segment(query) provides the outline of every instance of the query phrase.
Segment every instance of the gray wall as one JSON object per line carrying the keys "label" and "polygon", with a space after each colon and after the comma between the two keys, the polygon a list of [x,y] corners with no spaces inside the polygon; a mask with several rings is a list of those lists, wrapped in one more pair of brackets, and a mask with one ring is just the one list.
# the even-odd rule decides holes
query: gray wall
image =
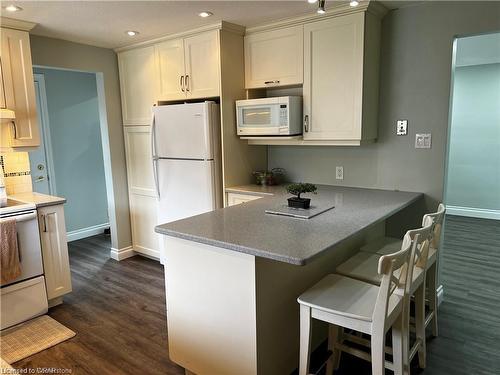
{"label": "gray wall", "polygon": [[[292,180],[303,180],[317,183],[338,184],[335,178],[335,165],[344,165],[344,180],[339,184],[350,186],[417,191],[425,193],[427,210],[435,208],[438,201],[442,201],[447,137],[453,38],[454,36],[500,30],[500,2],[431,2],[392,11],[384,17],[382,27],[382,41],[380,83],[380,105],[378,140],[375,144],[358,147],[293,147],[269,146],[269,167],[284,167]],[[432,150],[414,150],[415,133],[432,132]],[[405,137],[396,137],[395,132],[396,119],[409,119],[409,135]]]}
{"label": "gray wall", "polygon": [[66,227],[69,232],[94,226],[109,223],[101,134],[100,128],[96,78],[95,74],[62,70],[35,68],[34,72],[44,74],[47,100],[50,133],[55,176],[56,194],[66,198],[65,213]]}
{"label": "gray wall", "polygon": [[92,72],[97,72],[98,94],[100,90],[100,83],[104,82],[104,96],[106,104],[106,112],[99,117],[104,129],[103,144],[109,143],[109,153],[104,146],[104,161],[111,167],[105,170],[108,190],[108,209],[111,228],[112,247],[116,249],[122,249],[131,245],[131,232],[129,212],[127,184],[120,97],[117,57],[115,52],[109,49],[101,48],[45,37],[31,35],[30,39],[33,64],[36,65]]}
{"label": "gray wall", "polygon": [[497,210],[500,214],[500,63],[459,67],[455,68],[454,79],[452,117],[450,131],[448,166],[445,198],[448,205],[476,209]]}

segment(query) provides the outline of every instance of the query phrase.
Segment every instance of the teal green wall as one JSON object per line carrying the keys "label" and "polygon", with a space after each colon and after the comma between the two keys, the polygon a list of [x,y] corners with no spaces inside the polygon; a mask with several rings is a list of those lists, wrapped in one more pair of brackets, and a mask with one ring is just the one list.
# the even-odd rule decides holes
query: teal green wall
{"label": "teal green wall", "polygon": [[481,209],[500,210],[500,63],[459,67],[455,68],[449,151],[447,183],[445,196],[447,205]]}
{"label": "teal green wall", "polygon": [[50,131],[56,184],[56,194],[67,199],[65,207],[66,227],[68,232],[93,226],[108,223],[107,201],[101,136],[100,127],[96,81],[95,74],[51,69],[34,68],[34,72],[44,74],[45,78]]}

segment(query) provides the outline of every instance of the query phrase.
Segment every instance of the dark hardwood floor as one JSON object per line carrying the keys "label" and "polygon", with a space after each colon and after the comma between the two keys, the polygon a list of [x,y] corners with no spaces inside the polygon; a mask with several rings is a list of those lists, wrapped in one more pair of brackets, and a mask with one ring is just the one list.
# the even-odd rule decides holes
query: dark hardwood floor
{"label": "dark hardwood floor", "polygon": [[[63,305],[51,309],[50,315],[76,332],[76,337],[15,364],[15,368],[57,367],[71,369],[73,374],[184,374],[183,369],[168,360],[163,269],[157,262],[140,257],[135,257],[119,262],[109,259],[109,240],[102,235],[70,243],[70,256],[72,272],[73,292],[66,297]],[[491,375],[500,373],[500,223],[496,221],[447,216],[444,231],[444,241],[440,266],[445,299],[439,310],[440,337],[428,341],[428,367],[421,371],[413,364],[412,373],[430,375]],[[343,353],[340,370],[335,375],[359,375],[371,373],[370,364]]]}
{"label": "dark hardwood floor", "polygon": [[72,274],[73,292],[65,297],[64,304],[51,309],[49,315],[77,333],[75,337],[54,347],[16,363],[13,367],[20,368],[55,367],[72,369],[72,374],[100,374],[104,375],[133,374],[184,374],[184,370],[168,359],[165,307],[165,287],[162,267],[158,262],[141,257],[135,257],[119,262],[109,259],[110,242],[105,235],[101,235],[69,243],[69,249]]}

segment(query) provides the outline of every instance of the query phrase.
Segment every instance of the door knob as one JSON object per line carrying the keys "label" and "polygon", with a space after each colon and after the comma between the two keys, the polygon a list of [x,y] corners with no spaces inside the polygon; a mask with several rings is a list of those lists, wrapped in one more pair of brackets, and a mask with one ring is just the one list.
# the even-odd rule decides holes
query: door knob
{"label": "door knob", "polygon": [[36,176],[35,182],[40,182],[45,180],[45,177],[43,176],[38,176],[37,178]]}

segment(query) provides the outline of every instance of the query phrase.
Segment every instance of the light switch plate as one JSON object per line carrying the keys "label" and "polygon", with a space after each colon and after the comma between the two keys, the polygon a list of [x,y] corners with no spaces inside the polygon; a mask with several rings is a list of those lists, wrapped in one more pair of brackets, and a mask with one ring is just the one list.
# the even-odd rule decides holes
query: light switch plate
{"label": "light switch plate", "polygon": [[420,133],[421,134],[416,134],[415,141],[415,148],[420,149],[430,149],[431,147],[431,134],[427,133],[428,134],[424,134]]}
{"label": "light switch plate", "polygon": [[397,135],[407,135],[408,127],[408,120],[397,120]]}

